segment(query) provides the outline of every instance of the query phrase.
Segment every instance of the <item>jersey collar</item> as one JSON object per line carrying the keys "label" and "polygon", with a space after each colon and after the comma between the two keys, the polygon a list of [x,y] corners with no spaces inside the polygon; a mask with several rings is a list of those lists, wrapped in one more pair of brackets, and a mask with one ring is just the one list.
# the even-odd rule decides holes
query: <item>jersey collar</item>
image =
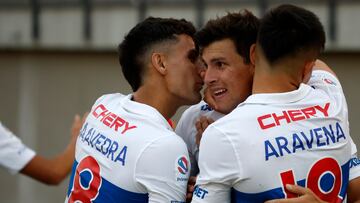
{"label": "jersey collar", "polygon": [[296,90],[290,92],[280,93],[266,93],[254,94],[250,96],[241,104],[239,104],[239,106],[243,104],[264,104],[285,103],[289,103],[296,102],[302,99],[310,92],[312,88],[309,86],[305,84],[301,83],[299,88]]}
{"label": "jersey collar", "polygon": [[158,124],[161,124],[168,129],[172,131],[173,131],[173,129],[165,118],[154,108],[148,105],[131,100],[133,96],[134,95],[130,94],[128,95],[122,99],[121,103],[123,108],[127,111],[145,118],[149,120],[150,121],[154,121]]}

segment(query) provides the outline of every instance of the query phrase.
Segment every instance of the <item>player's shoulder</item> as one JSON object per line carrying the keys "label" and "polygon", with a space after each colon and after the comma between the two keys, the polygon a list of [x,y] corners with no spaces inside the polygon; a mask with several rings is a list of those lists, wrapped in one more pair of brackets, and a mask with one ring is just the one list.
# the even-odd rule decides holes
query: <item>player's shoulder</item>
{"label": "player's shoulder", "polygon": [[183,140],[183,139],[178,136],[173,132],[167,132],[169,133],[162,134],[153,138],[146,147],[146,148],[150,149],[154,149],[157,151],[161,151],[165,154],[173,152],[182,152],[187,153],[187,147]]}
{"label": "player's shoulder", "polygon": [[97,99],[95,103],[98,103],[107,101],[111,102],[110,101],[121,99],[126,97],[126,95],[119,93],[108,93],[110,94],[105,94],[101,96]]}
{"label": "player's shoulder", "polygon": [[225,116],[218,120],[220,125],[231,122],[240,123],[237,121],[242,120],[248,120],[256,115],[259,110],[261,110],[261,108],[259,108],[259,106],[251,104],[248,104],[244,102],[240,104],[235,108],[235,109]]}
{"label": "player's shoulder", "polygon": [[[178,124],[176,128],[176,131],[179,131],[180,128],[186,128],[187,130],[188,126],[192,126],[195,124],[195,120],[201,115],[201,109],[206,107],[202,107],[205,105],[208,105],[203,101],[200,102],[200,103],[193,105],[187,108],[182,114],[179,120]],[[183,130],[185,129],[181,129]]]}
{"label": "player's shoulder", "polygon": [[314,84],[320,84],[328,86],[341,87],[341,86],[340,82],[336,76],[329,72],[324,70],[316,70],[312,71],[311,77],[308,83],[311,87]]}
{"label": "player's shoulder", "polygon": [[190,116],[191,115],[197,115],[201,113],[202,112],[204,112],[213,111],[213,110],[207,103],[202,100],[203,101],[201,101],[197,104],[191,106],[186,109],[183,114],[184,115]]}
{"label": "player's shoulder", "polygon": [[162,139],[165,145],[166,144],[170,144],[169,143],[173,144],[177,144],[175,145],[187,148],[186,145],[181,137],[177,136],[178,135],[174,132],[170,132],[172,133],[168,133],[168,135]]}
{"label": "player's shoulder", "polygon": [[96,100],[93,105],[93,109],[94,108],[101,104],[105,105],[108,104],[112,103],[117,102],[127,97],[125,96],[127,95],[124,95],[120,93],[108,93],[110,94],[105,94],[96,99]]}
{"label": "player's shoulder", "polygon": [[222,136],[226,134],[228,135],[237,134],[245,131],[243,130],[250,127],[254,125],[253,124],[252,121],[256,121],[256,114],[255,112],[259,109],[252,105],[243,104],[238,105],[233,111],[217,120],[217,121],[211,124],[206,130],[209,132],[215,132],[211,134],[224,134],[220,136]]}
{"label": "player's shoulder", "polygon": [[197,104],[191,106],[183,112],[182,116],[181,116],[180,120],[185,121],[183,120],[192,121],[202,116],[210,117],[216,120],[224,115],[218,112],[217,112],[209,106],[206,102],[202,100]]}

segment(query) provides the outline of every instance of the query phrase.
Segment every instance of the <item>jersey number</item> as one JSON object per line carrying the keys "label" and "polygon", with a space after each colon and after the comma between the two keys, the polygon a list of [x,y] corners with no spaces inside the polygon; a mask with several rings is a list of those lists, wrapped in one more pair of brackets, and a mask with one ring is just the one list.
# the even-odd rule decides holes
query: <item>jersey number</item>
{"label": "jersey number", "polygon": [[[342,174],[341,169],[339,165],[335,159],[327,157],[316,162],[310,169],[307,176],[306,181],[306,187],[310,189],[320,198],[325,201],[330,202],[342,202],[342,196],[341,198],[340,193],[342,182]],[[285,185],[290,184],[295,185],[295,179],[294,175],[293,170],[290,170],[280,173],[282,184],[284,188],[285,193],[285,197],[288,198],[296,197],[296,195],[285,189]]]}
{"label": "jersey number", "polygon": [[75,174],[73,184],[73,188],[71,193],[69,197],[69,203],[79,203],[77,202],[85,203],[89,203],[97,197],[101,184],[100,167],[97,161],[91,156],[86,156],[78,165]]}

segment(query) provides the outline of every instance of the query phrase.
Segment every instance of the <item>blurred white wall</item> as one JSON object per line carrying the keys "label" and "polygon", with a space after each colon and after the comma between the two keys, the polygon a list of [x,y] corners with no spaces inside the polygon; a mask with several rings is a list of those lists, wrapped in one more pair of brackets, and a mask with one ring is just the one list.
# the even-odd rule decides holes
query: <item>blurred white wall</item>
{"label": "blurred white wall", "polygon": [[[94,6],[90,17],[92,24],[92,37],[89,41],[83,38],[84,11],[80,6],[54,7],[44,6],[41,10],[39,20],[40,32],[40,37],[38,41],[33,41],[31,35],[32,24],[31,17],[31,9],[22,7],[9,9],[1,7],[0,1],[0,47],[31,47],[35,45],[38,47],[60,47],[77,48],[81,47],[100,48],[113,48],[114,44],[118,43],[127,31],[136,24],[139,15],[137,7],[133,5],[111,5],[98,7]],[[338,1],[337,11],[336,26],[337,38],[335,42],[328,40],[328,44],[332,48],[340,48],[355,49],[360,47],[360,41],[358,37],[360,32],[360,1]],[[179,4],[148,4],[146,11],[146,16],[170,17],[181,18],[196,22],[197,18],[197,11],[195,5],[187,3],[183,5]],[[260,13],[257,1],[244,1],[244,3],[227,3],[223,5],[219,3],[209,3],[204,5],[204,21],[224,14],[229,11],[237,11],[245,8],[250,10],[259,17]],[[302,6],[312,11],[318,15],[328,34],[329,27],[329,18],[328,5],[327,1],[305,1],[306,4],[300,2],[296,4]],[[270,3],[269,8],[277,5],[280,3]]]}

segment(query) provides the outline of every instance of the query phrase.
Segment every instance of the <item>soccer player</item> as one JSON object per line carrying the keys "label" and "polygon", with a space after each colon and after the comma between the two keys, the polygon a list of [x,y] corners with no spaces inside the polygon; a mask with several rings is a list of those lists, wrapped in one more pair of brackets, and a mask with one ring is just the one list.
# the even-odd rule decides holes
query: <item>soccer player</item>
{"label": "soccer player", "polygon": [[[18,137],[17,137],[0,122],[0,165],[8,169],[10,173],[14,174],[19,172],[43,183],[51,185],[57,185],[65,178],[66,178],[70,171],[74,160],[74,156],[76,139],[79,133],[82,123],[79,115],[76,115],[73,122],[71,130],[71,138],[69,144],[63,152],[52,158],[46,158],[37,154],[31,149],[24,145]],[[83,120],[84,122],[85,117],[84,115]]]}
{"label": "soccer player", "polygon": [[[259,25],[259,19],[249,11],[245,10],[243,12],[235,13],[229,13],[225,16],[210,21],[200,30],[196,34],[196,38],[198,43],[201,48],[202,55],[206,68],[204,82],[207,86],[207,92],[210,98],[214,97],[214,102],[217,106],[215,111],[207,104],[203,101],[188,108],[183,114],[176,127],[176,133],[183,138],[188,147],[190,157],[192,161],[191,175],[197,175],[198,171],[197,165],[198,155],[198,147],[200,140],[200,136],[195,136],[198,131],[202,129],[201,126],[195,127],[196,121],[199,119],[208,118],[216,120],[231,112],[238,104],[246,99],[251,94],[253,73],[254,73],[254,66],[250,61],[249,54],[250,46],[255,43]],[[205,129],[207,119],[198,123],[201,123]]]}
{"label": "soccer player", "polygon": [[[255,60],[260,68],[255,70],[254,89],[255,94],[238,107],[230,116],[219,120],[206,131],[200,148],[200,173],[197,184],[201,186],[194,192],[194,202],[228,202],[230,197],[230,188],[234,187],[234,199],[238,198],[238,202],[260,202],[278,197],[291,197],[291,193],[284,189],[286,183],[295,183],[294,172],[298,181],[301,178],[298,184],[303,185],[307,181],[307,186],[315,191],[317,195],[326,200],[344,196],[348,179],[346,169],[349,160],[344,159],[344,154],[350,156],[346,105],[340,85],[335,77],[325,71],[314,71],[313,76],[309,83],[316,89],[300,84],[311,72],[312,65],[320,50],[323,33],[322,27],[314,14],[301,9],[290,6],[283,6],[264,17],[275,24],[273,28],[269,22],[265,23],[262,28],[263,33],[283,33],[277,31],[291,27],[289,35],[279,36],[275,35],[268,39],[263,36],[259,39],[256,56],[262,60]],[[220,98],[226,96],[227,88],[218,88],[214,93]],[[333,162],[335,167],[328,169],[324,166]],[[324,115],[319,115],[316,109],[324,110]],[[271,52],[269,47],[275,48],[275,58]],[[331,152],[334,157],[321,157]],[[302,155],[301,166],[296,162]],[[321,178],[320,189],[315,186]],[[291,36],[300,40],[299,45]],[[284,50],[280,49],[277,45],[284,45]],[[269,63],[266,53],[272,57]],[[229,65],[224,61],[223,69]],[[240,129],[244,124],[247,131]],[[316,100],[310,97],[316,93]],[[296,33],[301,33],[302,37],[296,36]],[[306,179],[307,171],[311,177]],[[307,110],[312,111],[311,115],[307,114]],[[339,163],[345,168],[340,170]],[[308,35],[312,30],[315,35]],[[326,106],[319,107],[322,102]],[[266,97],[270,101],[263,101]],[[254,122],[248,122],[253,118]],[[332,147],[338,148],[332,151]],[[261,55],[264,50],[265,56]],[[320,174],[313,174],[320,171]],[[262,45],[266,45],[265,50]],[[276,20],[272,19],[275,15]]]}
{"label": "soccer player", "polygon": [[87,119],[84,124],[77,142],[74,168],[70,182],[66,202],[125,202],[129,203],[142,202],[185,202],[186,189],[190,168],[190,164],[186,146],[182,139],[177,136],[167,121],[176,111],[180,106],[198,103],[201,99],[200,91],[203,83],[199,73],[198,58],[198,51],[193,39],[195,28],[190,22],[182,20],[149,17],[131,29],[119,46],[119,60],[125,77],[133,89],[133,94],[123,95],[119,93],[104,95],[95,102]]}

